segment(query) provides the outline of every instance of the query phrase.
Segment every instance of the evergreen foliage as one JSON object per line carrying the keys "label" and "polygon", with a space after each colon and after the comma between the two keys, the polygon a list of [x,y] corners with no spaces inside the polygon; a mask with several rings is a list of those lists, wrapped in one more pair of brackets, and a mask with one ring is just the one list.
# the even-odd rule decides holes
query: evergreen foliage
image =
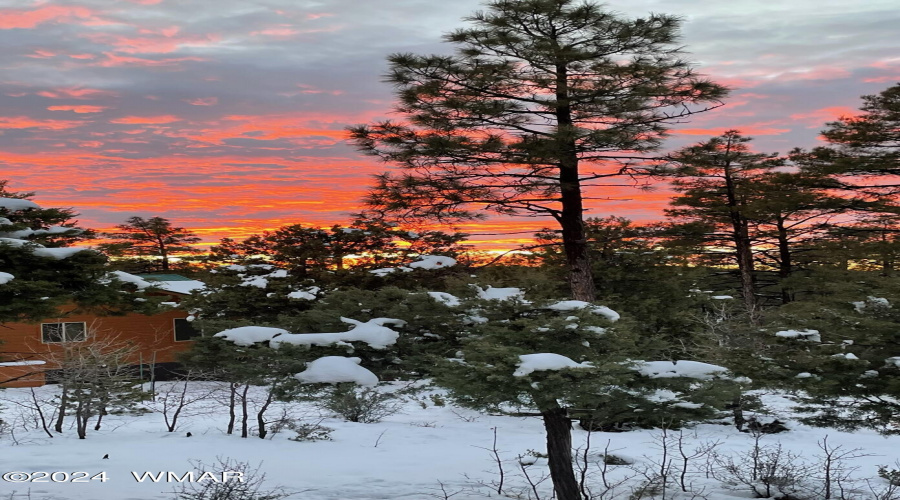
{"label": "evergreen foliage", "polygon": [[121,243],[104,244],[100,246],[108,253],[115,256],[152,256],[159,259],[139,261],[144,265],[145,269],[150,271],[157,270],[165,272],[170,270],[170,256],[177,253],[196,253],[200,251],[191,245],[200,242],[201,238],[183,227],[174,227],[170,220],[160,217],[152,217],[148,219],[137,216],[128,219],[125,224],[117,225],[118,232],[103,234],[108,238],[121,241]]}
{"label": "evergreen foliage", "polygon": [[398,112],[406,117],[406,122],[383,122],[350,129],[360,150],[400,166],[400,175],[382,174],[367,201],[372,211],[408,218],[430,217],[443,221],[477,218],[485,211],[553,217],[561,228],[573,297],[590,302],[595,297],[584,240],[583,215],[585,189],[630,171],[630,161],[656,149],[672,123],[719,105],[727,90],[697,75],[678,47],[678,18],[653,14],[646,18],[627,19],[602,9],[598,4],[563,0],[499,0],[488,3],[486,9],[467,18],[471,25],[448,34],[444,40],[457,46],[454,56],[402,54],[391,55],[388,80],[397,87]]}

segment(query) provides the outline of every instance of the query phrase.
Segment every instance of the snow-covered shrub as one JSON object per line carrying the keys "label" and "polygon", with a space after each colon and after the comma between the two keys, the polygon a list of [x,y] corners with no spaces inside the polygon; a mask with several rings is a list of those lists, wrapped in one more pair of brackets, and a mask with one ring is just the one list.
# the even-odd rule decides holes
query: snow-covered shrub
{"label": "snow-covered shrub", "polygon": [[293,421],[288,423],[287,428],[296,434],[288,440],[300,442],[327,441],[331,441],[331,434],[335,429],[322,425],[321,421],[304,423]]}
{"label": "snow-covered shrub", "polygon": [[[283,487],[270,488],[264,488],[265,474],[259,472],[259,466],[253,467],[248,463],[225,457],[217,457],[215,464],[207,464],[201,461],[190,461],[196,471],[194,477],[207,477],[207,480],[199,480],[180,483],[180,488],[175,491],[175,500],[278,500],[292,496]],[[210,476],[221,480],[210,480]],[[223,473],[228,473],[227,481]]]}
{"label": "snow-covered shrub", "polygon": [[321,408],[333,412],[348,421],[362,423],[373,423],[378,422],[389,416],[401,411],[403,404],[399,394],[395,392],[388,392],[368,387],[359,387],[354,384],[342,383],[329,388],[323,396],[315,403]]}
{"label": "snow-covered shrub", "polygon": [[750,449],[738,455],[714,455],[715,475],[724,482],[738,488],[749,489],[756,498],[804,498],[799,492],[806,487],[805,483],[809,481],[814,474],[813,467],[803,461],[799,455],[786,450],[780,444],[761,446],[758,439]]}

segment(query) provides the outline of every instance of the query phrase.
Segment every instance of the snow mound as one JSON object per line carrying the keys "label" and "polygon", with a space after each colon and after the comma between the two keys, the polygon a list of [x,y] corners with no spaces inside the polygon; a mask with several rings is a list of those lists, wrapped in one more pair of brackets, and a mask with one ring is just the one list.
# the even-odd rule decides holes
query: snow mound
{"label": "snow mound", "polygon": [[641,361],[636,364],[634,368],[642,375],[652,378],[675,378],[682,377],[700,380],[711,380],[715,378],[722,378],[728,371],[726,368],[716,365],[701,362],[684,360],[676,361]]}
{"label": "snow mound", "polygon": [[777,337],[786,338],[794,338],[805,341],[817,342],[821,342],[821,336],[818,330],[806,329],[808,330],[785,330],[774,333]]}
{"label": "snow mound", "polygon": [[417,261],[411,263],[406,266],[387,268],[383,268],[371,270],[368,272],[382,277],[397,271],[410,272],[416,269],[426,269],[431,270],[451,267],[457,264],[456,260],[452,258],[443,256],[438,256],[420,255]]}
{"label": "snow mound", "polygon": [[327,356],[307,363],[307,369],[293,376],[302,383],[326,383],[333,384],[345,382],[351,382],[365,386],[375,386],[379,381],[376,375],[360,365],[361,359],[357,357],[350,358],[338,356]]}
{"label": "snow mound", "polygon": [[213,336],[218,337],[230,341],[239,346],[250,346],[256,343],[271,341],[274,337],[290,333],[285,330],[277,328],[256,326],[245,326],[221,331]]}
{"label": "snow mound", "polygon": [[546,308],[558,311],[568,311],[586,309],[590,311],[591,313],[603,316],[610,320],[612,322],[618,321],[621,317],[619,313],[605,306],[594,305],[588,302],[576,300],[557,301]]}
{"label": "snow mound", "polygon": [[77,253],[84,251],[93,251],[86,248],[68,247],[63,248],[35,248],[32,253],[35,255],[60,260],[68,258]]}
{"label": "snow mound", "polygon": [[276,348],[283,344],[303,345],[307,346],[316,345],[331,345],[336,343],[345,342],[361,341],[376,349],[384,349],[394,344],[399,337],[399,333],[385,326],[387,324],[402,326],[407,323],[403,320],[388,318],[375,318],[364,323],[356,320],[340,317],[340,321],[353,325],[348,332],[324,333],[311,333],[293,334],[285,332],[277,337],[271,339],[270,346]]}
{"label": "snow mound", "polygon": [[5,284],[14,279],[14,276],[11,274],[3,272],[0,272],[0,284]]}
{"label": "snow mound", "polygon": [[427,292],[434,300],[445,305],[449,307],[454,307],[458,306],[462,303],[459,298],[451,294],[442,292]]}
{"label": "snow mound", "polygon": [[590,362],[578,363],[567,357],[559,354],[551,353],[536,353],[536,354],[519,355],[520,362],[517,364],[518,368],[512,375],[516,377],[523,377],[530,374],[535,371],[560,370],[570,368],[594,368]]}
{"label": "snow mound", "polygon": [[857,312],[862,313],[867,309],[882,310],[889,309],[892,307],[890,302],[888,299],[879,297],[868,296],[865,301],[851,302]]}
{"label": "snow mound", "polygon": [[135,275],[126,272],[120,271],[112,271],[108,274],[123,282],[135,284],[139,290],[141,290],[153,286],[151,283]]}
{"label": "snow mound", "polygon": [[317,300],[317,295],[320,291],[319,287],[314,286],[305,289],[293,291],[287,294],[288,298],[296,299],[313,300]]}
{"label": "snow mound", "polygon": [[421,255],[418,261],[409,264],[408,267],[416,269],[438,269],[447,267],[451,267],[457,264],[456,260],[452,258],[443,256],[437,256]]}
{"label": "snow mound", "polygon": [[0,198],[0,208],[4,208],[10,211],[19,211],[29,209],[38,209],[41,207],[34,202],[27,200],[23,199],[7,198]]}
{"label": "snow mound", "polygon": [[488,286],[484,289],[474,285],[476,289],[479,298],[487,300],[504,300],[515,299],[522,300],[524,297],[524,291],[518,288],[495,288],[491,286]]}

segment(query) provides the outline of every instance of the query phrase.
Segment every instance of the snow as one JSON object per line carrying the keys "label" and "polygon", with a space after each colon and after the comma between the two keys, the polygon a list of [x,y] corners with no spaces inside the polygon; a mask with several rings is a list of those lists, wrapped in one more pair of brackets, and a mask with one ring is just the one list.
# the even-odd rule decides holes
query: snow
{"label": "snow", "polygon": [[140,291],[146,288],[151,287],[154,285],[140,277],[126,272],[120,271],[112,271],[108,274],[123,282],[135,284]]}
{"label": "snow", "polygon": [[848,360],[859,360],[859,359],[855,354],[851,353],[840,353],[832,355],[832,357],[845,359]]}
{"label": "snow", "polygon": [[297,299],[312,300],[316,300],[318,297],[318,293],[322,290],[318,287],[314,286],[301,290],[296,290],[289,293],[287,295],[288,298]]}
{"label": "snow", "polygon": [[94,251],[90,249],[74,247],[65,247],[63,248],[35,248],[32,253],[39,256],[60,260],[68,258],[77,253],[84,251]]}
{"label": "snow", "polygon": [[19,211],[29,209],[38,209],[41,207],[34,202],[27,200],[23,199],[7,198],[0,198],[0,208],[4,208],[10,211]]}
{"label": "snow", "polygon": [[195,280],[185,281],[161,281],[153,280],[152,284],[160,289],[185,295],[189,295],[196,291],[204,289],[206,285],[203,282]]}
{"label": "snow", "polygon": [[376,386],[379,381],[375,374],[360,365],[361,359],[357,357],[352,358],[337,356],[326,356],[308,363],[306,370],[293,376],[302,383],[327,383],[332,384],[346,382],[352,382],[364,386]]}
{"label": "snow", "polygon": [[575,310],[586,309],[592,313],[606,317],[609,321],[614,322],[619,320],[621,316],[615,311],[605,306],[594,305],[588,302],[576,300],[566,300],[557,302],[548,306],[548,309],[559,311],[571,311]]}
{"label": "snow", "polygon": [[703,380],[711,380],[717,378],[722,378],[728,371],[726,368],[716,365],[701,362],[685,360],[680,360],[676,361],[637,361],[634,367],[640,374],[653,378],[671,378],[682,377]]}
{"label": "snow", "polygon": [[405,321],[389,318],[375,318],[365,323],[341,316],[340,321],[353,325],[348,332],[322,333],[308,333],[294,334],[285,332],[277,337],[271,339],[270,346],[276,348],[282,344],[303,345],[307,346],[316,345],[330,345],[338,343],[359,341],[367,344],[374,349],[384,349],[395,343],[399,337],[399,332],[384,326],[390,324],[397,326],[405,326]]}
{"label": "snow", "polygon": [[[3,244],[15,247],[21,247],[29,244],[29,242],[21,239],[13,238],[0,237],[0,244]],[[31,243],[33,246],[37,244]]]}
{"label": "snow", "polygon": [[774,333],[777,337],[786,338],[793,338],[805,341],[817,342],[821,342],[821,336],[818,330],[806,329],[808,330],[785,330]]}
{"label": "snow", "polygon": [[281,335],[288,334],[287,330],[277,328],[256,326],[245,326],[226,330],[216,333],[213,337],[218,337],[230,341],[239,346],[250,346],[256,343],[271,341],[274,337]]}
{"label": "snow", "polygon": [[578,363],[567,357],[559,354],[551,353],[536,353],[536,354],[519,355],[520,362],[517,365],[518,367],[513,374],[516,377],[524,377],[536,371],[553,371],[571,368],[594,368],[590,362]]}
{"label": "snow", "polygon": [[717,295],[709,297],[714,300],[729,300],[733,299],[733,296],[727,295]]}
{"label": "snow", "polygon": [[878,310],[879,309],[889,309],[892,307],[890,302],[888,299],[879,297],[868,296],[866,301],[851,302],[857,312],[861,313],[870,308]]}
{"label": "snow", "polygon": [[43,365],[47,362],[40,360],[24,360],[22,361],[0,362],[0,367],[21,366],[26,366]]}
{"label": "snow", "polygon": [[14,279],[14,275],[4,272],[0,272],[0,284],[5,284]]}
{"label": "snow", "polygon": [[371,270],[370,269],[369,273],[374,274],[380,277],[383,277],[394,272],[399,271],[406,272],[410,272],[414,269],[407,267],[402,266],[395,268],[383,268]]}
{"label": "snow", "polygon": [[397,271],[406,272],[410,272],[416,269],[434,270],[453,266],[457,264],[456,260],[452,258],[443,256],[438,256],[420,255],[418,260],[407,265],[403,266],[370,270],[369,273],[382,277],[386,276]]}
{"label": "snow", "polygon": [[409,264],[408,267],[416,269],[438,269],[453,266],[457,264],[456,260],[452,258],[443,256],[435,256],[421,255],[418,261]]}
{"label": "snow", "polygon": [[900,356],[893,356],[895,357],[886,358],[885,361],[886,365],[893,365],[896,367],[900,368]]}
{"label": "snow", "polygon": [[449,307],[454,307],[458,306],[462,303],[459,298],[451,294],[443,292],[427,292],[434,300],[445,305]]}
{"label": "snow", "polygon": [[266,288],[268,284],[268,279],[264,276],[255,276],[251,277],[244,277],[241,286],[252,286],[260,288]]}
{"label": "snow", "polygon": [[513,299],[522,300],[524,297],[524,291],[518,288],[495,288],[491,286],[487,286],[487,288],[483,289],[477,286],[473,285],[476,289],[479,298],[487,300],[508,300]]}
{"label": "snow", "polygon": [[41,245],[21,239],[13,238],[0,237],[0,244],[3,244],[15,247],[23,247],[27,245],[33,247],[32,252],[35,255],[59,260],[67,258],[82,251],[94,251],[90,249],[78,247],[50,248],[46,248]]}
{"label": "snow", "polygon": [[[295,435],[286,429],[262,440],[252,434],[247,440],[224,432],[228,410],[214,401],[179,419],[178,430],[168,433],[158,410],[143,415],[109,414],[99,432],[89,428],[87,439],[80,441],[68,425],[52,440],[36,429],[24,430],[21,419],[15,428],[16,447],[7,436],[1,441],[7,471],[105,471],[109,480],[74,484],[68,482],[0,483],[0,496],[6,500],[32,499],[77,500],[170,500],[177,485],[135,481],[130,471],[191,471],[190,459],[216,464],[216,457],[229,457],[250,464],[266,475],[263,490],[282,486],[298,500],[423,500],[442,497],[441,484],[455,500],[474,500],[488,498],[528,498],[530,487],[518,468],[518,463],[532,463],[528,471],[533,478],[547,475],[547,460],[535,455],[547,452],[542,419],[482,414],[450,404],[435,406],[427,396],[433,394],[447,398],[443,392],[428,392],[422,398],[427,404],[407,400],[400,412],[370,424],[347,422],[317,409],[312,403],[273,403],[267,415],[276,419],[284,410],[307,425],[318,422],[333,429],[331,441],[297,442],[287,439]],[[853,432],[809,427],[793,420],[787,410],[796,403],[780,395],[764,396],[764,402],[775,413],[760,420],[779,418],[791,428],[790,432],[760,437],[761,446],[782,445],[784,450],[813,462],[821,452],[816,443],[828,435],[828,445],[865,450],[863,456],[847,463],[859,492],[852,497],[858,500],[873,500],[863,479],[875,476],[879,464],[892,466],[900,440],[900,436],[881,436],[869,429]],[[591,433],[590,461],[594,468],[608,446],[608,454],[623,458],[640,470],[654,470],[662,456],[658,443],[662,432],[657,429],[637,429],[629,432]],[[707,443],[718,442],[715,452],[722,457],[735,457],[753,450],[754,437],[718,423],[697,425],[683,432],[685,450],[693,450]],[[746,500],[753,497],[745,488],[730,487],[707,477],[705,458],[692,460],[688,484],[709,500]],[[608,481],[626,481],[603,499],[626,500],[646,479],[629,466],[609,466]],[[3,391],[4,404],[0,417],[14,423],[22,408],[31,404],[30,389],[8,388]],[[498,454],[507,473],[504,497],[484,486],[496,481],[496,465],[490,452],[495,428]],[[191,386],[191,393],[196,394],[220,386],[219,396],[227,396],[227,384],[204,382]],[[573,425],[572,448],[584,451],[589,433]],[[251,421],[264,397],[261,387],[250,387]],[[59,392],[54,385],[36,388],[38,401],[51,400]],[[598,475],[587,474],[588,487],[597,492],[604,491]],[[536,486],[544,499],[553,496],[548,480]],[[172,382],[157,382],[157,393],[162,395]],[[887,484],[875,477],[871,485],[878,489]],[[672,499],[687,500],[693,496],[679,494]]]}

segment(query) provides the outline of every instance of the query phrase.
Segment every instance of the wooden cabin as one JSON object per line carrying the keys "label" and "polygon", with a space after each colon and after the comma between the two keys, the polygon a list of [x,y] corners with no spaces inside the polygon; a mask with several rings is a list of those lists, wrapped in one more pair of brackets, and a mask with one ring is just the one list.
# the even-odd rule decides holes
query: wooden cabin
{"label": "wooden cabin", "polygon": [[[191,326],[188,312],[180,307],[161,308],[159,313],[153,315],[129,314],[122,316],[104,316],[73,312],[75,306],[62,306],[57,317],[49,317],[33,323],[7,323],[0,326],[0,387],[32,387],[44,385],[47,381],[47,374],[59,367],[56,362],[73,343],[95,342],[110,346],[129,346],[129,364],[134,365],[144,378],[149,378],[149,371],[171,369],[176,363],[178,354],[190,348],[193,339],[201,334]],[[194,289],[202,287],[202,283],[176,275],[145,275],[141,278],[154,282],[167,301],[177,304]]]}

